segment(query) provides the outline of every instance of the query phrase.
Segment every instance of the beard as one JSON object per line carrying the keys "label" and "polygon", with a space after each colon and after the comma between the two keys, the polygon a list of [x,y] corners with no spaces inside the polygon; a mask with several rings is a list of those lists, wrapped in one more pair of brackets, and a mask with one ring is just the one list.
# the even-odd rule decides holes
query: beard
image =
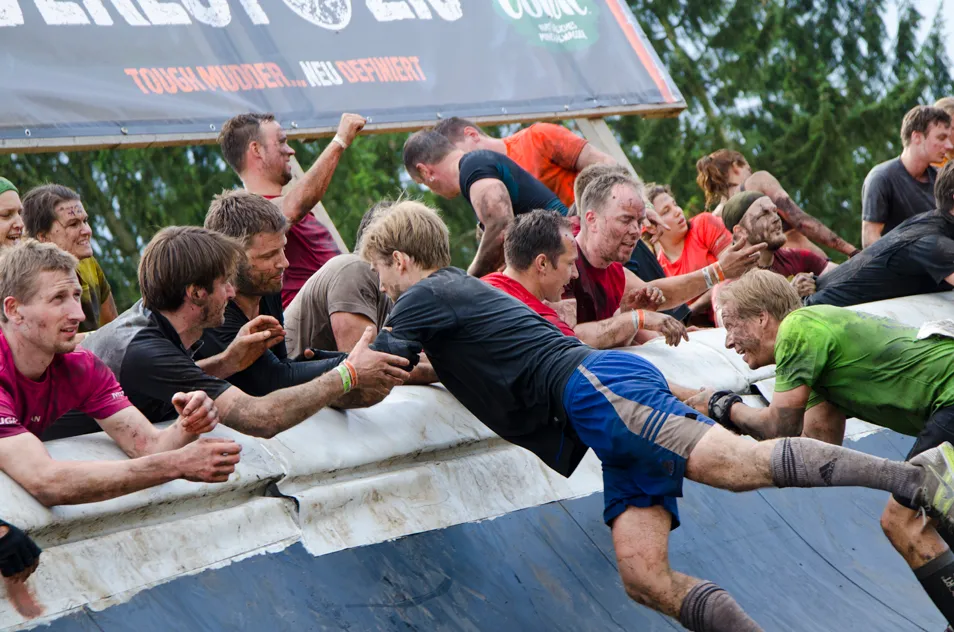
{"label": "beard", "polygon": [[249,269],[247,265],[241,264],[237,272],[235,282],[237,292],[248,296],[263,296],[281,291],[283,278],[281,276],[276,279],[272,276],[256,275]]}

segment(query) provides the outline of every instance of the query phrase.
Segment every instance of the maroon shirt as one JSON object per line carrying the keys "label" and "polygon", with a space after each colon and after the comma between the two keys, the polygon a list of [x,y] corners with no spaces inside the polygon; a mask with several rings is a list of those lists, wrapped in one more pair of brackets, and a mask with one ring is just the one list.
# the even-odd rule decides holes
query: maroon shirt
{"label": "maroon shirt", "polygon": [[577,243],[578,257],[576,264],[579,276],[571,281],[564,294],[564,298],[575,298],[577,302],[577,313],[578,323],[601,321],[612,317],[620,306],[626,283],[625,271],[621,263],[615,262],[606,268],[598,268],[590,264]]}
{"label": "maroon shirt", "polygon": [[[282,292],[282,302],[284,309],[288,306],[309,278],[329,260],[341,253],[331,233],[312,213],[308,212],[302,220],[290,227],[286,234],[287,242],[285,249],[285,254],[290,266],[284,272]],[[264,198],[271,200],[281,197],[265,195]]]}
{"label": "maroon shirt", "polygon": [[828,260],[807,249],[796,249],[782,248],[774,253],[774,260],[769,269],[787,278],[792,277],[799,273],[813,273],[817,276],[821,275],[828,264]]}
{"label": "maroon shirt", "polygon": [[15,366],[12,353],[6,338],[0,332],[0,439],[30,432],[38,436],[66,412],[76,409],[96,419],[105,419],[131,405],[113,374],[106,365],[91,352],[83,348],[64,354],[57,354],[40,380],[31,380],[20,373]]}

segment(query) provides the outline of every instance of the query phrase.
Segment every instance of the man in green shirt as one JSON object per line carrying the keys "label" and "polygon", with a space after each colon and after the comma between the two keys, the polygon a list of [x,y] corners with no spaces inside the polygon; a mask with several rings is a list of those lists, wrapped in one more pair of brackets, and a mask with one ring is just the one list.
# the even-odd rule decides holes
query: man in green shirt
{"label": "man in green shirt", "polygon": [[[832,306],[802,307],[797,292],[781,275],[756,269],[726,287],[720,295],[718,305],[726,330],[726,347],[735,349],[752,369],[776,363],[775,390],[770,407],[757,409],[744,405],[737,393],[703,391],[685,402],[732,430],[761,440],[778,437],[803,436],[841,445],[848,415],[918,438],[907,459],[954,438],[954,339],[939,337],[917,340],[918,330],[896,322]],[[954,595],[948,586],[954,585],[954,555],[933,523],[910,508],[910,499],[892,497],[880,520],[885,534],[914,571],[921,584],[949,622],[954,623]]]}
{"label": "man in green shirt", "polygon": [[78,329],[83,333],[93,331],[115,319],[118,314],[110,286],[101,267],[93,256],[89,218],[78,193],[65,186],[56,184],[45,184],[32,189],[23,197],[23,218],[28,236],[43,242],[52,242],[61,249],[72,254],[80,261],[77,271],[82,290],[81,303],[85,318]]}

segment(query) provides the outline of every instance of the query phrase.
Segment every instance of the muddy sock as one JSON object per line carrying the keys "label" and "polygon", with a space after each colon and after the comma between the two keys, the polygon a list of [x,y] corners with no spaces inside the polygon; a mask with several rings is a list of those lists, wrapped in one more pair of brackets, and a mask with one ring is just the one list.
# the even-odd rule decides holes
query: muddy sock
{"label": "muddy sock", "polygon": [[928,595],[949,624],[954,624],[954,554],[949,550],[930,562],[914,571],[917,578]]}
{"label": "muddy sock", "polygon": [[923,472],[917,466],[873,456],[812,439],[800,438],[785,438],[776,443],[771,456],[772,480],[777,487],[830,487],[857,486],[888,491],[903,499],[912,499],[923,479]]}
{"label": "muddy sock", "polygon": [[726,591],[712,582],[705,581],[695,585],[688,593],[681,604],[679,618],[681,624],[687,629],[694,632],[762,632],[762,628],[755,623]]}

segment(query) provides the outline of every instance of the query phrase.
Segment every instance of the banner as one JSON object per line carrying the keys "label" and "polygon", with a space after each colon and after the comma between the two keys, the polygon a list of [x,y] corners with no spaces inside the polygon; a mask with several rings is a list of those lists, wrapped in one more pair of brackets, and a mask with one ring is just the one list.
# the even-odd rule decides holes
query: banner
{"label": "banner", "polygon": [[213,134],[229,116],[246,111],[273,112],[288,129],[334,128],[342,111],[357,112],[382,125],[435,120],[441,117],[523,117],[604,109],[618,111],[647,106],[673,110],[682,106],[682,98],[623,0],[0,0],[0,141],[114,136]]}

